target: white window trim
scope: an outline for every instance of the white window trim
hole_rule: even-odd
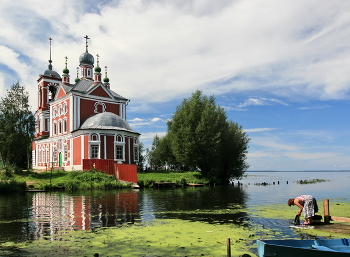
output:
[[[123,142],[119,142],[115,141],[114,144],[114,161],[122,162],[125,161],[125,143]],[[122,159],[117,159],[116,156],[116,148],[117,146],[121,146],[122,148]]]

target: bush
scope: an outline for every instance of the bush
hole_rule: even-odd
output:
[[[13,179],[8,179],[10,180],[4,180],[0,181],[0,192],[9,192],[24,191],[26,188],[26,182],[20,182]]]
[[[14,170],[12,166],[6,166],[5,169],[5,175],[10,178],[11,176],[12,178],[14,174]]]

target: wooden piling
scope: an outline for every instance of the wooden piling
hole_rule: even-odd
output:
[[[327,224],[331,223],[330,222],[330,218],[331,220],[330,216],[329,205],[329,199],[324,199],[323,203],[324,209],[324,222]]]
[[[230,238],[227,238],[227,257],[231,257],[231,247]]]

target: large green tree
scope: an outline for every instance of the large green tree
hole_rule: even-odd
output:
[[[244,173],[248,167],[246,160],[249,139],[240,125],[228,120],[225,110],[221,107],[216,105],[214,96],[207,97],[198,89],[190,98],[184,99],[182,103],[178,106],[172,118],[168,123],[168,130],[165,139],[169,146],[168,153],[173,156],[175,161],[180,164],[187,167],[200,170],[202,175],[220,183],[227,183],[234,178],[240,178]],[[158,141],[162,142],[163,138]]]
[[[11,165],[22,168],[29,168],[31,152],[30,148],[35,128],[35,122],[33,114],[30,110],[29,99],[29,93],[18,83],[16,83],[8,90],[5,96],[0,98],[0,152],[3,160],[6,165]]]

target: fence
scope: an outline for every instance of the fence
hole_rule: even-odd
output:
[[[331,220],[334,221],[350,223],[350,218],[346,217],[338,217],[332,216],[330,215],[329,206],[329,199],[324,199],[323,206],[324,204],[324,222],[326,223],[330,223]]]
[[[89,170],[93,169],[100,170],[104,172],[109,175],[113,175],[119,180],[135,183],[137,183],[137,166],[133,164],[119,164],[115,163],[113,159],[83,159],[83,170]]]
[[[115,170],[116,178],[120,180],[136,183],[137,183],[137,167],[136,165],[128,164],[115,164]]]

